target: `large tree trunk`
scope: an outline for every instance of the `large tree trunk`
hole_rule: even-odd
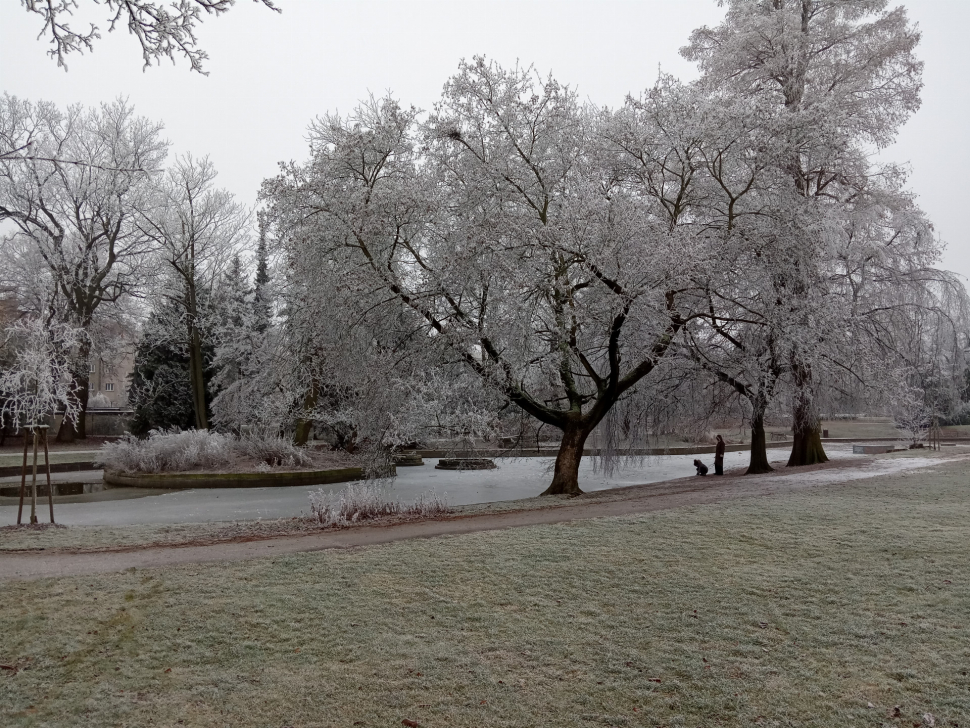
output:
[[[579,426],[574,426],[565,428],[556,461],[553,480],[550,486],[540,495],[579,495],[583,493],[578,484],[578,471],[583,453],[585,443],[591,428],[586,428]]]
[[[745,473],[746,475],[766,473],[773,470],[768,461],[766,450],[766,435],[764,427],[764,408],[755,403],[751,424],[751,441],[749,467]]]
[[[793,447],[787,466],[802,466],[823,463],[828,461],[821,442],[821,425],[820,416],[812,392],[813,387],[812,372],[808,367],[797,365],[792,369],[795,375],[796,393],[793,416]]]
[[[799,425],[797,421],[793,429],[794,441],[792,451],[787,466],[802,466],[827,462],[828,458],[824,451],[821,440],[821,427],[819,422],[814,425]]]
[[[190,324],[190,341],[189,364],[196,429],[208,429],[207,408],[205,394],[204,369],[201,335],[196,326]]]

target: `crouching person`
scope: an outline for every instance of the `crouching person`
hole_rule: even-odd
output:
[[[708,468],[703,462],[698,459],[694,459],[693,463],[696,469],[698,476],[706,476],[708,473]]]

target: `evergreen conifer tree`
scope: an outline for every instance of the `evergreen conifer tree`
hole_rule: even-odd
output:
[[[145,326],[142,339],[136,348],[133,370],[130,376],[129,400],[134,412],[131,433],[140,436],[146,435],[150,430],[172,428],[190,429],[196,425],[189,368],[189,355],[184,334],[184,325],[178,304],[165,301],[151,314]],[[204,380],[206,384],[206,403],[212,402],[211,381],[213,374],[214,346],[204,337],[203,342]]]
[[[253,308],[255,317],[254,328],[258,333],[263,333],[268,328],[271,314],[271,295],[268,286],[270,282],[267,241],[267,225],[265,216],[261,214],[258,216],[259,222],[259,231],[256,261],[257,267],[254,281]]]

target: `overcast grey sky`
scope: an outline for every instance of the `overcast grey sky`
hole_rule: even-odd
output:
[[[206,20],[197,36],[209,55],[209,77],[189,72],[186,62],[143,70],[137,42],[124,30],[104,35],[92,54],[71,57],[67,74],[46,55],[46,39],[38,40],[39,17],[27,14],[18,0],[0,0],[0,89],[24,98],[91,105],[125,95],[140,114],[163,121],[174,151],[210,156],[220,173],[219,183],[248,205],[254,204],[261,180],[275,173],[279,161],[302,160],[308,155],[304,131],[313,117],[331,110],[348,111],[369,91],[380,94],[390,89],[402,102],[429,109],[461,58],[482,54],[508,65],[519,62],[553,74],[596,104],[614,106],[653,83],[659,67],[687,81],[697,74],[677,53],[694,27],[718,23],[723,12],[713,0],[280,0],[281,15],[244,0],[225,16]],[[969,169],[970,63],[970,0],[909,0],[904,3],[924,34],[919,54],[926,61],[923,106],[901,132],[898,143],[884,153],[885,158],[912,164],[911,188],[949,246],[942,265],[970,278],[970,259],[964,174]],[[105,29],[103,18],[90,16]]]

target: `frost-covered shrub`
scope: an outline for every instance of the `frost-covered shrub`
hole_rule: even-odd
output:
[[[269,466],[278,467],[297,467],[311,464],[310,458],[304,449],[295,446],[289,441],[279,437],[273,437],[259,438],[251,436],[244,436],[238,440],[234,440],[234,446],[243,454]]]
[[[111,403],[107,396],[100,392],[97,392],[87,400],[89,409],[107,408],[111,408]]]
[[[311,513],[324,526],[341,525],[397,513],[400,505],[390,499],[389,487],[383,480],[374,482],[354,483],[337,493],[320,490],[310,493]]]
[[[129,435],[113,443],[106,443],[100,450],[98,462],[106,468],[123,472],[177,472],[196,469],[218,469],[227,467],[235,460],[236,450],[230,437],[206,430],[151,430],[147,438],[141,440]]]
[[[146,439],[138,439],[129,435],[113,443],[107,443],[100,450],[98,462],[108,469],[129,473],[142,472],[150,473],[229,469],[243,462],[255,461],[270,466],[294,467],[311,464],[306,452],[279,438],[260,439],[249,437],[243,439],[207,430],[176,430],[152,430]]]
[[[913,444],[919,443],[926,439],[927,433],[933,417],[933,409],[927,404],[925,392],[921,388],[902,385],[891,396],[890,407],[895,426],[903,438],[907,439]]]
[[[391,498],[389,482],[384,480],[350,484],[338,493],[328,492],[321,489],[310,494],[311,515],[325,527],[342,526],[390,515],[434,516],[451,512],[445,500],[432,491],[421,494],[413,504],[405,505]]]

